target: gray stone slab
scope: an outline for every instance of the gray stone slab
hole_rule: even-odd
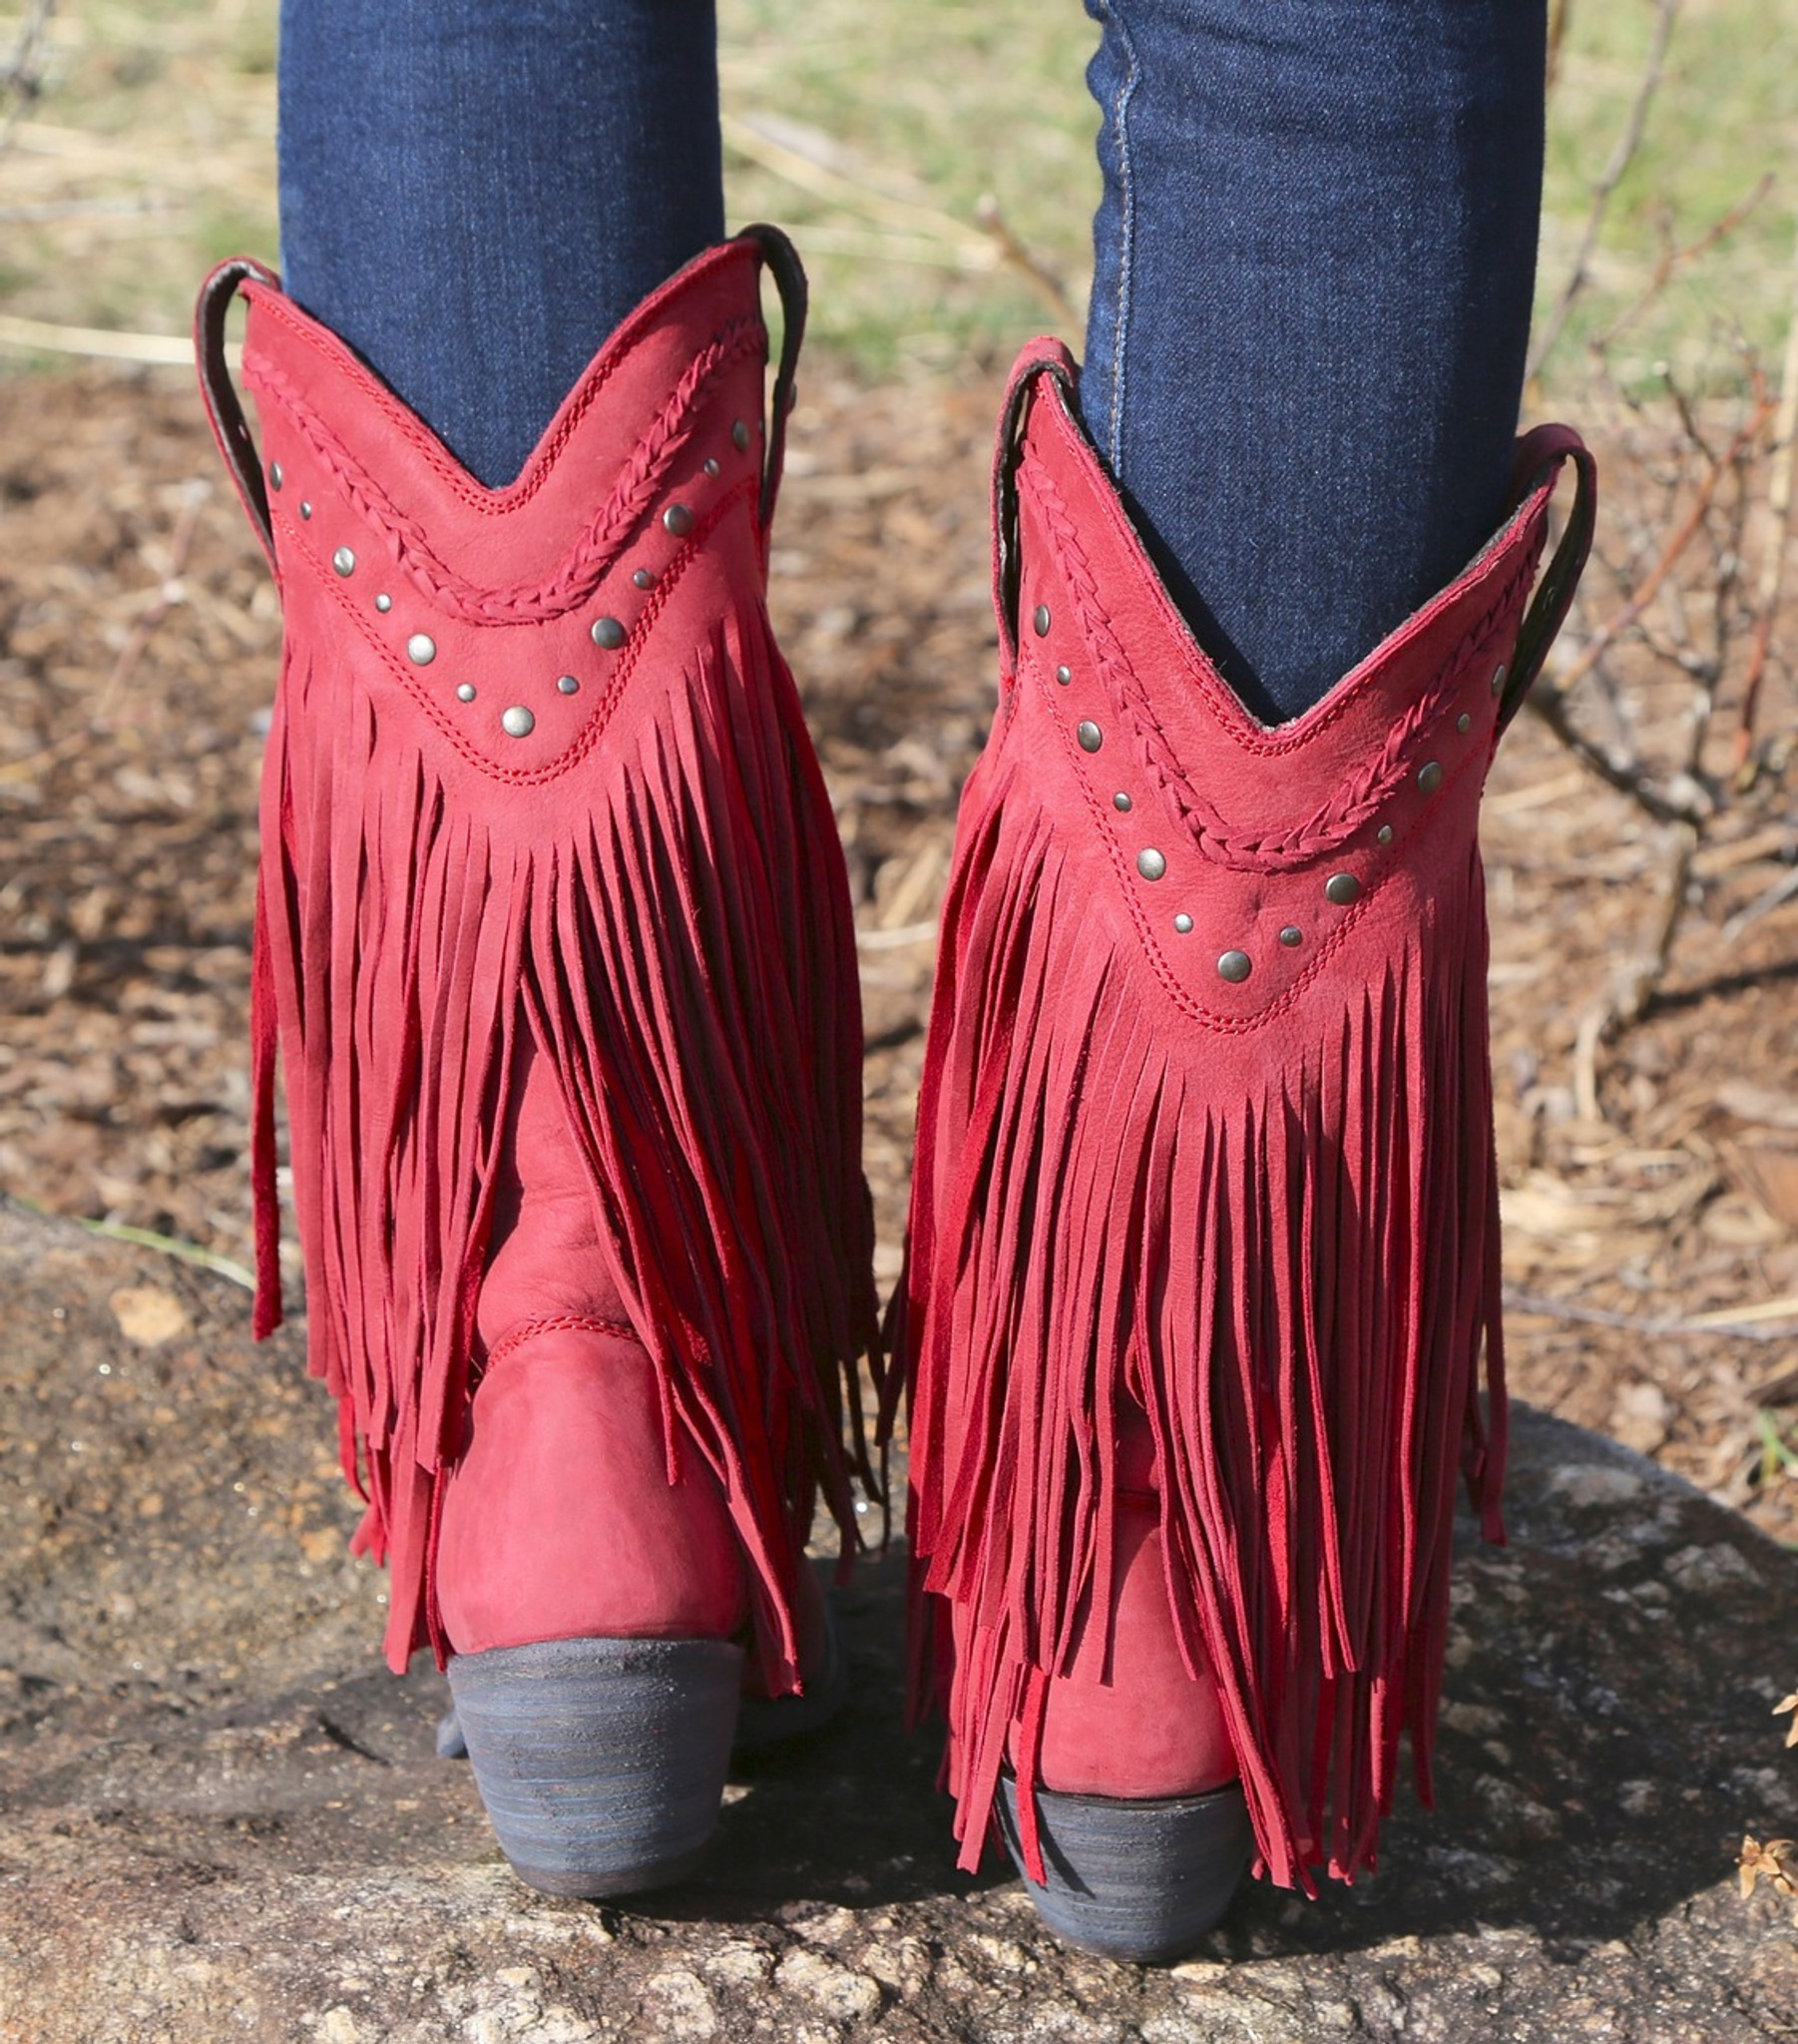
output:
[[[377,1662],[379,1577],[341,1552],[355,1513],[335,1482],[331,1417],[293,1329],[254,1349],[242,1292],[186,1265],[0,1205],[0,2029],[6,2044],[583,2044],[607,2038],[1058,2040],[1058,2044],[1275,2044],[1333,2038],[1689,2044],[1798,2036],[1798,1933],[1773,1895],[1741,1900],[1731,1868],[1741,1836],[1798,1832],[1798,1765],[1770,1708],[1791,1684],[1797,1559],[1649,1462],[1536,1412],[1518,1414],[1507,1550],[1468,1546],[1458,1587],[1436,1812],[1400,1800],[1377,1877],[1313,1903],[1253,1887],[1196,1959],[1168,1971],[1113,1965],[1061,1950],[1039,1928],[1015,1880],[955,1873],[933,1740],[901,1732],[899,1557],[867,1565],[841,1607],[856,1695],[836,1725],[742,1769],[704,1873],[638,1910],[553,1900],[520,1888],[497,1858],[465,1767],[434,1759],[432,1733],[445,1693],[434,1673],[394,1681]]]

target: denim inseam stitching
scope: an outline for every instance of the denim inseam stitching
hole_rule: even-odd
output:
[[[1107,456],[1115,475],[1122,470],[1122,426],[1126,368],[1126,348],[1132,295],[1134,240],[1134,183],[1131,169],[1128,120],[1129,106],[1142,76],[1134,43],[1112,0],[1095,0],[1106,31],[1115,33],[1126,60],[1126,77],[1110,110],[1117,146],[1122,227],[1118,284],[1115,296],[1114,329],[1107,427]]]

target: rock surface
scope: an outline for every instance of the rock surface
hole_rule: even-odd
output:
[[[704,1874],[635,1910],[552,1900],[520,1887],[497,1857],[465,1768],[432,1757],[444,1686],[428,1673],[397,1683],[378,1666],[379,1578],[342,1553],[355,1510],[336,1482],[329,1415],[292,1328],[254,1350],[243,1293],[165,1255],[100,1239],[0,1202],[0,2031],[4,2044],[587,2044],[598,2039],[1065,2040],[1065,2044],[1296,2044],[1331,2038],[1699,2044],[1798,2035],[1798,1934],[1774,1895],[1740,1899],[1731,1867],[1741,1837],[1798,1831],[1798,1754],[1785,1754],[1771,1707],[1790,1685],[1798,1559],[1628,1451],[1527,1409],[1517,1415],[1508,1550],[1468,1549],[1458,1587],[1436,1812],[1400,1798],[1378,1878],[1308,1904],[1260,1886],[1247,1891],[1202,1954],[1171,1970],[1117,1966],[1062,1950],[1041,1933],[1016,1881],[955,1874],[931,1740],[900,1732],[900,1560],[869,1564],[840,1602],[857,1695],[838,1723],[739,1775]]]

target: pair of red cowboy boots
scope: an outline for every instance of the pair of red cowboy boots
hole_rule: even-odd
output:
[[[225,264],[202,293],[198,349],[216,433],[279,581],[287,631],[264,776],[253,995],[259,1325],[278,1317],[273,1079],[283,1066],[313,1367],[339,1399],[345,1469],[368,1503],[362,1542],[392,1567],[389,1661],[435,1652],[502,1848],[527,1881],[577,1895],[628,1892],[679,1877],[712,1829],[732,1743],[820,1722],[843,1685],[828,1616],[802,1556],[818,1492],[851,1541],[856,1478],[871,1486],[859,1369],[882,1375],[861,1163],[855,934],[828,800],[764,607],[768,538],[803,313],[803,277],[784,238],[759,228],[699,257],[637,310],[592,362],[516,483],[484,489],[362,364],[252,263]],[[1515,512],[1468,570],[1296,723],[1254,724],[1192,645],[1080,425],[1066,351],[1038,342],[1013,374],[996,459],[997,722],[963,797],[921,1108],[908,1266],[883,1420],[909,1395],[916,1701],[945,1708],[964,1865],[1000,1830],[1048,1921],[1073,1941],[1139,1959],[1183,1950],[1218,1917],[1251,1853],[1283,1885],[1367,1864],[1406,1730],[1424,1776],[1443,1653],[1456,1466],[1495,1521],[1504,1421],[1477,803],[1493,750],[1562,621],[1590,530],[1590,461],[1563,430],[1522,442]],[[1571,456],[1581,483],[1568,538],[1527,613],[1556,471]],[[225,305],[242,288],[259,450],[222,363]],[[763,266],[785,298],[783,352],[764,419]]]

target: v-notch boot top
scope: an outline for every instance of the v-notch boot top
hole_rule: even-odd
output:
[[[1453,1487],[1464,1471],[1489,1535],[1498,1536],[1505,1417],[1478,804],[1494,752],[1570,602],[1592,523],[1590,457],[1567,429],[1546,428],[1520,442],[1516,509],[1478,558],[1303,717],[1272,730],[1253,721],[1201,653],[1161,585],[1076,413],[1067,351],[1039,341],[1020,358],[1001,428],[995,496],[1001,694],[992,737],[963,794],[922,1093],[905,1306],[920,1700],[945,1706],[964,1865],[974,1865],[997,1811],[1038,1891],[1055,1879],[1045,1739],[1065,1692],[1099,1724],[1094,1672],[1145,1659],[1118,1629],[1125,1525],[1154,1513],[1169,1693],[1213,1685],[1261,1866],[1283,1886],[1370,1867],[1407,1731],[1425,1797],[1446,1631]],[[1581,484],[1566,540],[1532,604],[1555,477],[1571,459]],[[1113,1873],[1131,1857],[1115,1826],[1094,1847]],[[1122,1745],[1088,1772],[1125,1782],[1132,1764]],[[1179,1941],[1164,1921],[1142,1932],[1138,1957]],[[1126,1443],[1140,1436],[1149,1474],[1124,1480]]]
[[[759,229],[698,257],[640,307],[594,358],[516,482],[489,490],[343,345],[251,262],[225,264],[203,291],[197,328],[204,386],[221,446],[275,569],[285,617],[282,668],[264,768],[253,988],[259,1324],[278,1317],[272,1090],[278,1043],[307,1285],[309,1364],[339,1399],[346,1473],[368,1502],[360,1543],[392,1568],[386,1653],[396,1671],[423,1645],[482,1692],[461,1714],[502,1842],[533,1878],[587,1892],[671,1876],[712,1822],[746,1644],[764,1695],[800,1689],[818,1630],[803,1557],[817,1486],[852,1544],[854,1474],[873,1480],[859,1438],[858,1359],[875,1351],[870,1209],[860,1171],[860,1017],[847,882],[827,796],[764,607],[768,534],[803,311],[803,279],[785,238]],[[587,1761],[550,1751],[519,1712],[587,1698],[584,1748],[652,1766],[656,1710],[680,1712],[683,1645],[708,1718],[710,1784],[585,1781],[585,1839],[542,1817]],[[260,414],[257,451],[223,363],[225,309],[238,287],[249,302],[242,375]],[[763,266],[785,297],[784,352],[764,424]],[[600,1850],[623,1798],[649,1810],[647,1841]],[[499,1680],[492,1656],[535,1656]]]

